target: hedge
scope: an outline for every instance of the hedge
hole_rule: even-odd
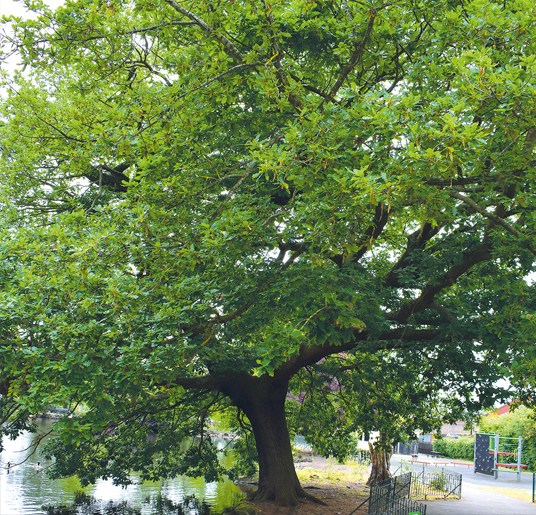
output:
[[[461,437],[457,439],[447,438],[443,439],[443,438],[434,440],[433,444],[434,450],[449,458],[457,459],[474,460],[474,437]]]

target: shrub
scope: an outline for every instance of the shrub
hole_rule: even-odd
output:
[[[434,440],[434,451],[440,452],[444,456],[455,459],[460,459],[473,460],[474,456],[474,441],[473,437],[460,437],[462,438],[455,439],[447,438]]]

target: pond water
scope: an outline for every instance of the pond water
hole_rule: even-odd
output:
[[[125,488],[113,485],[111,481],[100,481],[83,489],[76,478],[49,480],[45,471],[47,465],[39,454],[28,456],[28,449],[36,434],[26,433],[15,440],[3,439],[5,449],[0,455],[0,515],[40,515],[48,513],[42,506],[70,505],[75,498],[75,493],[81,491],[89,495],[104,507],[111,501],[115,504],[127,501],[130,506],[137,508],[142,515],[152,515],[154,511],[154,500],[162,498],[180,504],[192,495],[210,505],[212,513],[221,513],[223,509],[234,504],[243,496],[238,487],[226,479],[216,483],[207,483],[202,479],[181,476],[174,479],[158,482],[138,482]],[[39,431],[43,432],[50,429],[52,422],[44,421],[38,424]],[[189,515],[197,515],[198,511],[193,509],[183,511]],[[225,441],[216,441],[218,447],[223,448]],[[231,457],[223,457],[224,462]],[[8,470],[8,461],[12,466]],[[41,461],[41,467],[36,466]],[[13,465],[25,461],[20,465]]]

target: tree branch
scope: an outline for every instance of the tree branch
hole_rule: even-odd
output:
[[[430,307],[434,309],[448,322],[452,322],[453,318],[451,314],[449,313],[445,307],[441,305],[436,301],[434,301],[431,305]]]
[[[434,228],[429,222],[425,222],[422,228],[409,235],[406,249],[404,253],[393,267],[385,279],[384,284],[385,287],[400,287],[401,285],[398,273],[410,264],[409,256],[414,250],[422,249],[431,238],[437,234],[440,228],[439,225]]]
[[[220,205],[214,214],[212,215],[211,220],[213,220],[219,216],[223,210],[226,204],[234,195],[238,189],[252,171],[257,161],[251,160],[248,164],[244,173],[242,176],[233,187],[229,192],[225,199]]]
[[[455,191],[449,192],[449,196],[465,203],[475,210],[477,212],[486,218],[493,220],[496,224],[500,225],[516,237],[521,237],[520,233],[503,219],[493,213],[488,212],[487,210],[471,199]]]
[[[160,29],[161,28],[171,26],[187,26],[198,25],[195,21],[184,22],[178,21],[173,21],[169,23],[164,23],[144,28],[134,29],[127,31],[127,34],[138,34]],[[106,35],[101,37],[107,37]]]
[[[274,54],[273,61],[276,71],[276,75],[278,82],[278,89],[281,94],[286,96],[293,107],[298,111],[302,111],[302,105],[301,101],[294,93],[290,92],[287,94],[285,90],[288,88],[288,82],[285,77],[282,69],[281,60],[281,50],[275,36],[274,31],[270,28],[269,30],[270,38]],[[267,6],[265,1],[263,0],[263,4],[266,10],[266,16],[270,26],[274,26],[274,20],[271,7]]]
[[[208,390],[213,389],[218,386],[219,382],[215,378],[213,375],[204,375],[206,376],[190,377],[175,377],[169,382],[164,382],[158,386],[166,386],[170,384],[174,386],[180,386],[186,389],[206,389]]]
[[[368,228],[365,232],[364,235],[371,241],[379,236],[383,231],[389,219],[389,213],[385,206],[383,201],[376,206],[375,213],[372,224]],[[365,243],[355,255],[352,259],[353,262],[358,262],[368,250],[367,246]]]
[[[362,40],[358,43],[354,43],[354,50],[349,61],[340,73],[339,77],[327,96],[330,98],[334,98],[349,74],[355,67],[361,58],[364,50],[372,32],[372,31],[377,14],[377,10],[372,10],[368,25]],[[320,105],[322,107],[326,99],[323,99]]]
[[[455,179],[426,179],[424,182],[429,185],[436,186],[440,186],[449,187],[470,185],[479,184],[483,182],[490,182],[493,178],[479,177],[460,177]]]
[[[308,347],[303,346],[300,350],[299,354],[292,357],[284,364],[280,367],[278,371],[281,375],[290,377],[296,373],[302,368],[315,363],[329,355],[338,353],[348,351],[356,347],[359,343],[370,339],[370,334],[368,330],[355,329],[354,333],[354,337],[350,342],[339,344],[327,343],[327,344]],[[419,329],[395,328],[383,332],[376,338],[370,341],[383,342],[391,342],[389,343],[380,343],[377,350],[392,350],[402,347],[401,342],[433,341],[443,334],[444,331],[437,329]]]
[[[181,6],[174,0],[163,0],[169,5],[178,12],[182,14],[194,22],[208,34],[210,34],[223,45],[227,53],[239,61],[241,62],[245,59],[241,53],[231,41],[221,34],[217,32],[199,17]]]
[[[464,253],[463,259],[461,264],[451,267],[442,277],[432,280],[423,288],[420,296],[407,303],[394,313],[389,313],[386,318],[399,323],[405,323],[412,314],[422,311],[432,306],[436,294],[445,288],[453,285],[457,279],[475,265],[492,258],[491,249],[491,245],[487,244],[481,244],[476,250]]]

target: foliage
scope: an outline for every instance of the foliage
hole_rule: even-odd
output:
[[[455,439],[453,438],[440,438],[434,440],[433,445],[434,450],[449,458],[470,460],[474,460],[474,438],[464,436]]]
[[[528,408],[524,406],[520,406],[513,410],[500,416],[495,413],[490,413],[486,416],[482,416],[479,427],[482,432],[498,434],[502,437],[507,437],[516,438],[521,436],[523,438],[522,457],[522,464],[528,465],[529,469],[536,470],[536,419],[534,410]],[[503,456],[500,462],[507,463],[514,463],[513,457],[509,457]],[[517,442],[514,448],[517,453]]]
[[[429,485],[431,488],[436,489],[442,491],[444,491],[446,486],[447,486],[448,482],[447,478],[446,478],[443,470],[435,473],[433,478],[430,480]]]
[[[314,376],[305,370],[295,375],[291,383],[291,392],[287,397],[287,408],[289,423],[322,453],[343,459],[355,444],[351,438],[353,432],[370,434],[381,431],[382,438],[375,441],[376,447],[383,446],[389,451],[394,442],[416,439],[416,431],[437,432],[443,422],[466,418],[466,408],[473,394],[474,377],[488,373],[488,364],[473,363],[473,369],[452,378],[450,370],[418,353],[400,351],[394,352],[378,352],[372,355],[355,352],[342,353],[316,365]],[[492,395],[494,376],[479,379],[479,385]],[[442,395],[443,389],[456,390],[456,395]]]
[[[439,420],[480,409],[513,395],[524,401],[535,398],[535,286],[525,279],[534,270],[536,102],[536,17],[530,1],[449,0],[345,2],[294,0],[216,2],[160,0],[71,1],[53,11],[39,0],[29,0],[32,19],[3,18],[2,59],[19,59],[16,72],[2,75],[0,142],[0,324],[0,393],[9,423],[1,431],[18,431],[26,417],[50,404],[88,407],[80,417],[61,420],[48,452],[56,457],[52,475],[79,474],[87,482],[103,476],[128,485],[130,468],[149,479],[183,473],[214,477],[224,472],[206,435],[207,421],[216,413],[231,413],[244,434],[245,466],[259,459],[259,497],[290,505],[305,495],[294,472],[285,411],[286,394],[306,395],[301,403],[288,399],[290,433],[303,430],[320,450],[341,458],[351,450],[351,431],[380,429],[390,439],[437,426]],[[503,391],[494,384],[505,375],[519,391]],[[148,439],[147,423],[159,423],[156,439]]]

